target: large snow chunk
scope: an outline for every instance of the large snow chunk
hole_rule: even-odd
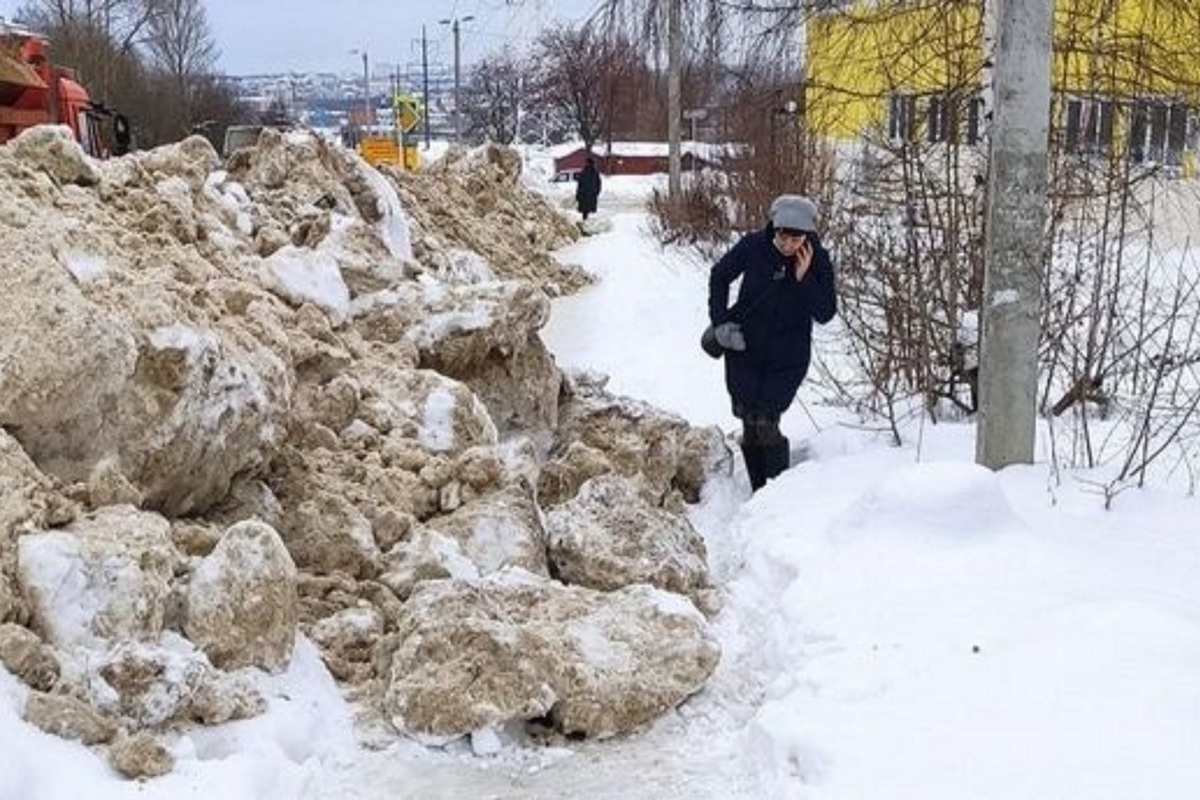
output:
[[[93,705],[111,716],[118,717],[137,728],[158,726],[184,714],[195,685],[203,674],[211,669],[194,649],[173,649],[149,644],[124,642],[105,654],[95,673],[86,675]]]
[[[527,487],[517,483],[498,491],[474,499],[447,515],[434,517],[397,544],[386,556],[387,570],[380,578],[400,599],[406,599],[419,582],[447,578],[472,579],[510,567],[518,567],[543,577],[549,576],[541,514]]]
[[[76,512],[74,506],[55,492],[48,478],[39,471],[17,441],[0,427],[0,624],[9,621],[23,623],[28,616],[17,587],[16,574],[16,530],[32,528],[44,528],[70,521]]]
[[[641,476],[645,480],[648,495],[662,504],[682,505],[681,500],[697,502],[706,477],[727,451],[721,431],[717,427],[693,428],[682,418],[640,401],[611,395],[604,390],[605,377],[591,373],[573,372],[568,374],[553,451],[564,455],[547,465],[540,475],[538,496],[543,505],[553,505],[570,498],[587,479],[608,470],[629,477]]]
[[[328,252],[299,247],[289,244],[279,249],[263,261],[263,282],[266,287],[294,305],[310,302],[325,311],[334,325],[340,325],[347,319],[350,309],[350,292],[341,274],[337,260]]]
[[[48,518],[62,513],[58,507],[66,504],[52,490],[51,483],[26,454],[19,443],[0,427],[0,553],[4,550],[12,533],[20,527],[42,527],[48,525]]]
[[[32,631],[15,624],[0,624],[0,664],[15,676],[34,689],[45,691],[49,691],[57,681],[61,673],[61,665],[51,649],[44,644]]]
[[[117,308],[94,302],[53,257],[31,247],[20,258],[0,259],[0,329],[0,424],[8,427],[40,469],[68,482],[85,481],[99,462],[110,461],[141,492],[146,505],[172,516],[201,511],[225,496],[233,476],[259,466],[274,442],[289,388],[287,367],[280,357],[232,330],[174,321],[179,318],[157,303]],[[163,324],[144,326],[137,315],[163,319]],[[160,299],[150,285],[146,292]]]
[[[457,543],[462,551],[477,567],[481,576],[509,567],[519,567],[535,574],[549,577],[545,538],[540,513],[531,494],[517,483],[503,490],[472,501],[448,515],[432,518],[425,525]]]
[[[152,641],[158,638],[163,629],[163,617],[177,555],[169,537],[169,523],[157,514],[145,513],[128,506],[107,507],[63,530],[33,532],[18,538],[18,581],[32,613],[34,625],[52,645],[65,650],[76,648],[106,649],[109,645],[124,640]]]
[[[479,567],[463,553],[459,543],[429,528],[421,527],[395,546],[387,555],[387,571],[380,576],[380,581],[402,600],[406,600],[412,593],[415,586],[424,581],[454,578],[467,580],[479,578]]]
[[[76,678],[80,695],[87,697],[98,710],[120,721],[126,730],[158,727],[175,721],[194,720],[209,724],[251,717],[263,711],[266,706],[263,698],[244,676],[227,674],[214,669],[206,657],[189,642],[176,634],[166,633],[159,644],[124,642],[94,660],[89,659],[86,669]]]
[[[338,572],[357,577],[372,577],[378,572],[380,552],[374,537],[371,523],[353,502],[340,494],[321,488],[313,491],[284,512],[281,527],[287,550],[299,565],[307,571],[325,574]]]
[[[101,714],[87,703],[73,696],[32,692],[27,697],[23,712],[23,719],[43,731],[67,739],[76,740],[86,745],[108,742],[117,734],[118,728],[115,722]]]
[[[455,736],[516,721],[549,716],[564,732],[603,736],[633,729],[672,708],[701,687],[718,663],[719,651],[701,614],[684,598],[642,585],[607,594],[564,585],[515,569],[495,573],[478,581],[441,581],[419,584],[398,624],[398,646],[392,658],[386,708],[396,726],[408,732],[440,736]]]
[[[220,165],[220,158],[213,146],[203,135],[192,135],[180,141],[160,146],[148,151],[139,152],[135,157],[139,166],[156,179],[175,176],[182,177],[193,192],[202,193],[210,173]],[[102,163],[102,167],[106,173],[122,169],[131,159],[119,159]]]
[[[148,733],[142,732],[133,736],[119,739],[109,749],[108,758],[112,767],[123,776],[130,779],[141,779],[159,777],[170,772],[174,766],[174,757],[165,746]]]
[[[567,583],[607,591],[638,583],[647,583],[662,589],[689,596],[702,608],[715,610],[716,597],[709,580],[704,542],[685,517],[649,505],[635,481],[615,475],[605,475],[588,480],[573,499],[550,510],[546,516],[550,559],[554,574]]]
[[[410,285],[358,299],[354,307],[354,327],[366,338],[389,342],[401,341],[416,347],[421,366],[465,382],[484,402],[502,430],[519,427],[548,430],[557,424],[561,374],[537,333],[548,319],[549,303],[546,294],[529,282],[492,282],[474,285],[452,286],[432,282],[420,287]]]
[[[87,299],[71,275],[52,259],[36,260],[8,257],[0,259],[0,328],[5,332],[0,338],[0,424],[10,428],[30,457],[45,471],[70,480],[82,479],[88,472],[87,464],[114,450],[121,434],[114,412],[125,383],[133,373],[138,356],[136,337],[118,315],[108,313]]]
[[[19,161],[49,174],[59,183],[91,186],[99,182],[100,174],[95,163],[83,150],[66,125],[38,125],[21,132],[9,143]]]
[[[313,625],[308,632],[312,642],[318,646],[323,660],[332,675],[342,681],[359,682],[373,676],[372,658],[377,641],[384,633],[386,622],[383,612],[363,601],[362,605],[343,609],[324,618]]]
[[[296,568],[278,533],[267,524],[257,521],[246,521],[230,527],[212,553],[204,559],[192,575],[188,589],[188,608],[185,632],[209,657],[216,666],[224,668],[255,666],[274,671],[286,667],[291,657],[297,625]]]
[[[369,375],[366,382],[371,394],[363,398],[357,409],[360,419],[383,433],[394,432],[404,437],[417,440],[427,451],[455,456],[476,445],[495,445],[498,440],[497,430],[485,406],[468,386],[431,370],[398,370],[383,368]]]
[[[377,224],[379,235],[393,258],[403,261],[412,260],[413,254],[408,220],[405,214],[398,194],[394,185],[388,181],[376,170],[363,163],[360,168],[360,175],[370,190],[377,198],[379,218]]]
[[[126,475],[143,491],[147,504],[173,517],[199,511],[224,498],[235,476],[260,465],[279,435],[277,420],[283,415],[287,381],[285,365],[270,353],[245,351],[210,330],[180,324],[154,329],[141,349],[134,378],[123,399],[127,428],[120,452]]]

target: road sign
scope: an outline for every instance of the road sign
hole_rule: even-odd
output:
[[[422,113],[420,100],[408,93],[396,93],[393,97],[393,108],[396,125],[402,133],[409,133],[415,128],[421,119]]]
[[[359,152],[367,162],[373,165],[386,164],[395,166],[401,164],[401,153],[398,145],[394,138],[390,136],[371,136],[363,137],[359,144]]]
[[[396,124],[403,133],[408,133],[415,129],[421,118],[419,112],[412,106],[406,103],[396,105]]]

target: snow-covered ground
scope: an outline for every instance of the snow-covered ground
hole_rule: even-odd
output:
[[[1122,493],[1109,512],[1081,473],[1054,477],[1045,463],[992,473],[973,465],[974,427],[944,424],[911,431],[903,448],[804,393],[782,424],[801,461],[751,498],[743,474],[717,476],[690,515],[708,542],[711,564],[728,597],[714,624],[724,658],[707,689],[637,736],[545,748],[505,742],[494,755],[479,758],[460,746],[432,752],[411,743],[375,752],[354,749],[349,714],[311,646],[302,646],[290,672],[264,687],[272,706],[265,716],[180,739],[174,745],[176,771],[143,785],[124,783],[87,750],[37,732],[18,720],[24,689],[0,669],[0,799],[19,798],[502,798],[776,798],[922,800],[1050,798],[1192,800],[1200,791],[1200,501],[1170,487]],[[584,239],[561,254],[601,277],[596,286],[557,302],[544,337],[562,365],[606,371],[613,391],[643,399],[700,423],[733,430],[719,365],[701,353],[707,265],[659,248],[645,233],[645,218],[628,199],[639,190],[632,179],[606,183],[599,210],[612,229]]]

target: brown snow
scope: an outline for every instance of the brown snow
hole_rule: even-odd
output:
[[[229,669],[286,669],[296,633],[312,639],[372,730],[451,737],[534,719],[569,732],[604,736],[627,731],[674,707],[703,686],[719,656],[704,616],[718,604],[705,572],[703,545],[681,510],[697,498],[721,434],[604,392],[601,383],[562,373],[538,336],[552,298],[587,285],[586,273],[552,255],[579,235],[564,215],[521,186],[517,154],[500,148],[455,152],[420,174],[373,170],[352,153],[308,134],[271,132],[224,163],[202,137],[104,162],[89,160],[61,129],[39,128],[0,148],[0,605],[6,666],[34,689],[25,716],[46,730],[110,747],[109,757],[125,775],[155,775],[171,767],[156,736],[261,712],[263,699]],[[616,485],[625,516],[606,524]],[[661,566],[648,568],[638,551],[651,546]],[[496,679],[471,682],[481,668]]]

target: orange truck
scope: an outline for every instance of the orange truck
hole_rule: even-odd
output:
[[[85,88],[77,81],[72,70],[52,63],[47,56],[47,41],[43,36],[0,21],[0,145],[26,129],[39,124],[60,124],[68,126],[85,151],[96,158],[128,152],[131,138],[128,121],[122,116],[94,104]]]

